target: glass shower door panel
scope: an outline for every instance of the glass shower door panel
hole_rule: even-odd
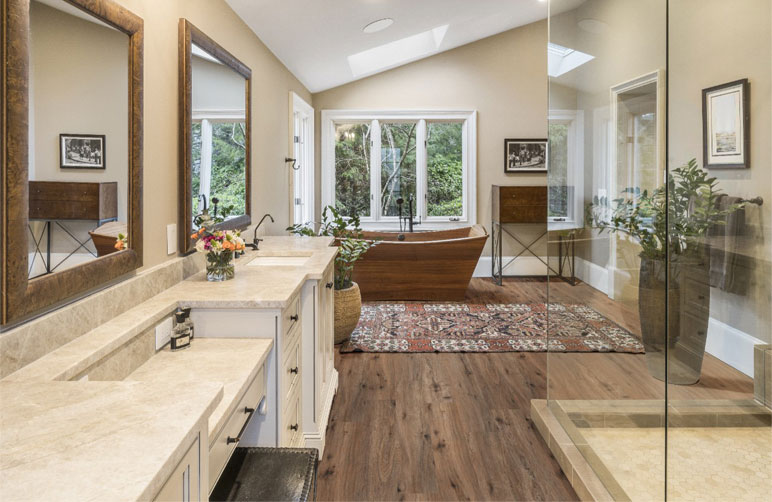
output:
[[[647,336],[665,333],[666,294],[664,285],[666,254],[662,244],[657,250],[657,228],[663,239],[665,215],[664,178],[666,31],[666,1],[551,0],[550,4],[548,56],[549,90],[548,229],[555,269],[565,276],[577,275],[576,286],[553,273],[548,280],[547,366],[548,392],[547,407],[569,441],[558,454],[567,455],[574,471],[594,473],[595,496],[624,500],[662,500],[665,495],[665,382],[655,377],[649,364]],[[641,280],[651,258],[663,282]],[[574,268],[566,258],[575,258]]]
[[[772,124],[770,109],[772,81],[772,3],[768,0],[680,0],[669,2],[669,42],[668,173],[673,185],[668,202],[668,290],[667,377],[668,387],[667,496],[668,500],[768,500],[772,491],[772,350],[772,310],[769,303],[772,296],[772,179],[770,175]],[[736,167],[729,169],[715,163],[722,156],[731,156]],[[722,94],[729,99],[717,100],[708,97]]]

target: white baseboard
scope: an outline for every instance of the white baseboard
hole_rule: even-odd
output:
[[[331,375],[330,384],[322,406],[319,428],[317,432],[304,433],[304,442],[306,448],[317,448],[319,452],[319,457],[321,460],[326,442],[326,433],[333,401],[338,389],[338,372],[333,367]]]
[[[604,267],[578,257],[575,259],[576,273],[576,277],[585,283],[607,295],[608,293],[608,270]]]
[[[752,378],[754,374],[754,363],[753,346],[758,344],[766,343],[746,333],[713,318],[710,317],[706,345],[706,352],[714,356]]]
[[[522,276],[543,276],[547,275],[547,267],[537,257],[531,256],[520,256],[509,265],[504,268],[503,275]],[[491,271],[492,260],[490,256],[482,256],[479,260],[474,272],[473,277],[491,277]],[[505,255],[502,259],[505,266],[514,257]],[[548,257],[540,257],[546,261]],[[556,261],[554,267],[558,266]]]

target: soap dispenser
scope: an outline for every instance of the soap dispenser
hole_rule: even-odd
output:
[[[191,329],[185,324],[186,317],[185,313],[179,308],[174,314],[175,322],[170,342],[170,349],[173,351],[181,350],[190,346],[191,340]]]
[[[194,324],[190,316],[191,312],[191,307],[187,307],[179,309],[184,313],[185,317],[185,322],[184,320],[185,325],[189,328],[191,341],[195,338],[194,329]]]

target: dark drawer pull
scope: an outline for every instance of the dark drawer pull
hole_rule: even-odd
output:
[[[244,431],[249,423],[250,420],[255,411],[255,408],[245,407],[243,412],[248,415],[246,420],[241,429],[236,437],[227,436],[226,443],[228,445],[239,442]]]
[[[290,430],[297,431],[299,427],[299,426],[296,422],[296,424],[290,426]]]
[[[300,368],[296,366],[295,368],[292,368],[288,371],[292,374],[298,374],[299,369]]]
[[[327,289],[332,289],[334,284],[332,283],[334,282],[327,282],[329,283],[325,283],[327,284],[325,285]]]
[[[291,315],[290,318],[291,321],[298,321],[299,319],[299,315]]]

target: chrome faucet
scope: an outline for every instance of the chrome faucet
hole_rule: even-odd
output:
[[[255,227],[254,231],[253,240],[251,244],[247,244],[246,246],[254,250],[258,250],[259,242],[263,240],[257,237],[257,232],[259,228],[263,222],[266,218],[270,218],[271,222],[275,223],[274,218],[270,214],[266,213]]]

